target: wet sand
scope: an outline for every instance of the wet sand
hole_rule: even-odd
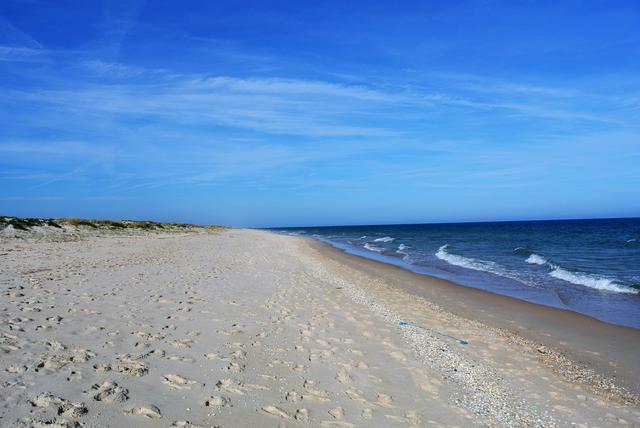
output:
[[[437,304],[453,314],[481,322],[494,328],[506,329],[536,343],[547,345],[565,354],[574,361],[584,363],[609,377],[617,379],[619,383],[635,393],[640,393],[640,372],[637,367],[640,360],[640,330],[606,323],[591,317],[574,312],[530,303],[522,300],[460,285],[449,281],[408,271],[398,267],[344,252],[329,245],[310,240],[310,245],[325,256],[345,265],[382,279],[388,284]]]
[[[350,256],[308,240],[252,230],[230,230],[201,233],[117,235],[82,233],[72,240],[45,235],[0,238],[0,353],[0,426],[36,427],[167,426],[189,427],[288,426],[352,427],[357,426],[567,426],[614,426],[640,424],[639,399],[619,382],[637,386],[637,378],[626,374],[636,349],[625,345],[622,340],[638,338],[635,331],[596,325],[593,320],[560,311],[555,312],[428,278],[418,277],[400,269]],[[562,355],[582,355],[586,349],[601,354],[582,365]],[[597,365],[614,359],[619,362],[614,381]],[[600,328],[599,339],[588,338],[587,331]],[[606,348],[605,332],[615,337]],[[567,324],[554,332],[555,321]],[[564,340],[573,331],[573,341]]]

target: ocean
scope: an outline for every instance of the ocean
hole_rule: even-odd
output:
[[[282,233],[312,237],[350,253],[396,265],[415,272],[450,280],[462,285],[486,290],[539,304],[576,311],[615,324],[640,328],[640,218],[627,219],[613,219],[426,224],[281,228],[275,229]]]

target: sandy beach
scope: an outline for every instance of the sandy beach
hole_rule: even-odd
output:
[[[544,307],[453,284],[347,254],[308,239],[254,230],[230,229],[161,233],[80,234],[70,240],[57,233],[3,235],[0,241],[0,280],[2,295],[0,310],[0,426],[32,427],[174,426],[181,427],[362,426],[640,426],[640,377],[636,367],[640,357],[640,330],[614,326],[575,313]]]

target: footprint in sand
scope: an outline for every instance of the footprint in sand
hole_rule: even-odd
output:
[[[231,401],[228,397],[222,396],[212,396],[205,402],[205,406],[210,407],[230,407],[231,405]]]
[[[50,323],[55,324],[60,324],[63,319],[61,316],[50,316],[52,317],[47,317],[46,320],[47,321]]]
[[[124,359],[113,365],[102,363],[96,363],[93,367],[97,372],[101,373],[105,373],[114,370],[125,375],[133,377],[140,377],[146,375],[148,372],[148,368],[147,364],[141,362],[125,359]]]
[[[243,386],[245,390],[250,391],[265,391],[269,390],[269,388],[263,385],[257,384],[244,384]]]
[[[262,406],[262,410],[267,413],[284,419],[290,419],[290,416],[283,410],[275,406],[272,405]]]
[[[128,389],[121,387],[116,383],[111,381],[105,381],[101,383],[93,385],[90,390],[84,392],[86,393],[93,394],[93,399],[97,401],[108,403],[124,402],[124,401],[128,400]]]
[[[58,397],[56,397],[50,393],[42,393],[37,395],[30,400],[29,401],[32,406],[44,408],[48,407],[53,404],[57,404],[58,400],[62,400]]]
[[[163,380],[162,382],[168,385],[172,388],[177,389],[190,389],[191,384],[195,383],[195,381],[185,378],[179,375],[173,374],[168,374],[163,376]]]
[[[70,421],[66,419],[60,418],[50,419],[44,420],[29,418],[23,418],[16,421],[12,426],[14,428],[32,428],[36,427],[65,428],[79,428],[83,426],[76,421]]]
[[[144,406],[139,407],[135,407],[125,411],[128,414],[145,416],[145,417],[153,419],[157,419],[162,417],[160,410],[158,407],[152,404],[149,404]]]
[[[405,413],[404,417],[397,416],[393,415],[385,415],[386,419],[404,423],[411,427],[416,427],[420,426],[421,420],[420,416],[414,411],[410,410]]]
[[[302,396],[304,400],[329,401],[329,399],[327,391],[321,390],[315,388],[315,384],[313,381],[305,380],[304,385],[303,385],[305,389],[306,393]]]
[[[34,371],[38,372],[43,369],[47,371],[57,371],[65,366],[70,363],[70,359],[68,357],[59,355],[54,355],[46,357],[36,365]]]
[[[302,408],[296,410],[295,419],[301,422],[308,422],[310,417],[310,413],[308,409]]]
[[[338,407],[328,411],[329,415],[330,415],[334,418],[340,420],[344,418],[344,410],[342,407]]]
[[[95,353],[89,350],[85,349],[78,349],[80,348],[72,350],[71,358],[70,359],[71,361],[76,363],[81,362],[86,362],[95,357],[96,355]]]
[[[377,404],[381,406],[382,407],[389,408],[393,408],[393,401],[392,397],[386,394],[378,394],[377,399]]]
[[[190,357],[174,356],[169,356],[168,355],[167,360],[171,361],[175,361],[185,363],[194,363],[195,361],[195,359]]]
[[[351,423],[344,421],[331,420],[329,421],[322,421],[320,424],[321,427],[331,427],[350,428],[355,428],[355,425]]]
[[[57,341],[53,340],[46,342],[47,349],[50,351],[60,351],[68,349],[65,345]]]
[[[60,416],[76,418],[83,416],[88,413],[88,409],[84,403],[73,403],[63,398],[54,396],[50,393],[41,393],[30,400],[31,405],[35,407],[46,408],[52,405],[58,406],[57,413]]]
[[[335,379],[342,384],[349,384],[353,382],[353,379],[345,369],[341,369],[338,373]]]
[[[245,366],[243,363],[242,365],[235,362],[230,362],[227,366],[222,368],[221,370],[230,372],[235,373],[239,373],[245,370]]]
[[[88,409],[84,403],[72,403],[67,401],[63,401],[59,406],[58,411],[58,415],[67,417],[76,418],[83,416],[88,413]]]
[[[98,363],[93,365],[94,370],[98,372],[99,373],[104,373],[108,372],[112,370],[112,366],[109,364],[102,363]]]
[[[187,339],[177,339],[179,340],[174,340],[168,343],[172,346],[179,349],[190,348],[192,343],[193,343],[193,340]]]
[[[368,420],[372,419],[373,415],[373,410],[369,408],[367,408],[363,410],[361,414],[362,419]]]
[[[216,383],[216,387],[220,390],[222,390],[236,394],[240,395],[244,395],[243,384],[235,379],[226,378],[220,380]]]
[[[173,422],[172,427],[187,428],[204,428],[200,425],[194,424],[188,421],[184,420],[178,420]]]
[[[294,391],[290,391],[286,393],[285,396],[286,401],[291,402],[296,402],[302,399],[302,397],[298,392]]]
[[[229,356],[229,358],[236,359],[241,359],[246,358],[247,352],[243,350],[235,350],[237,351],[233,351]]]
[[[267,374],[260,374],[260,377],[264,379],[276,382],[278,379],[278,377],[273,375]]]
[[[147,374],[149,370],[147,364],[137,361],[127,359],[123,359],[114,365],[115,370],[128,376],[135,377],[141,377]]]
[[[355,401],[368,405],[369,401],[363,397],[362,398],[361,392],[359,392],[353,389],[345,390],[345,394],[350,398],[348,399]]]

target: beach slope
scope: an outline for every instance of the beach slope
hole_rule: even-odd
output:
[[[397,272],[367,262],[366,266],[308,240],[261,231],[229,230],[197,232],[82,235],[70,240],[54,235],[3,237],[0,241],[0,281],[2,296],[0,308],[0,426],[177,426],[181,427],[294,426],[350,427],[355,426],[551,426],[555,425],[614,426],[640,424],[636,378],[616,379],[593,358],[578,361],[585,350],[549,335],[549,341],[511,327],[517,314],[497,311],[493,317],[486,316],[490,295],[457,305],[450,294],[438,293],[438,287],[458,287],[424,278],[425,293],[416,292],[417,285]],[[611,355],[621,354],[620,362],[630,361],[637,349],[612,344],[606,351]],[[627,330],[630,340],[639,338],[636,330]],[[531,308],[522,317],[536,318]],[[588,351],[598,353],[597,342]],[[528,318],[521,325],[532,325]]]

